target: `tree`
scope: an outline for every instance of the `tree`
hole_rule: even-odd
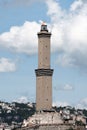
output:
[[[69,129],[65,129],[68,130],[74,130],[71,126]]]

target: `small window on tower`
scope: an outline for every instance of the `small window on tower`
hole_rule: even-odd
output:
[[[43,30],[46,30],[46,27],[44,25]]]
[[[41,25],[41,31],[47,31],[48,33],[47,26],[48,25],[43,25],[45,24]]]

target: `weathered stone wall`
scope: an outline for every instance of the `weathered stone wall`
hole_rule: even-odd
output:
[[[16,130],[66,130],[70,128],[73,128],[75,130],[85,130],[85,127],[84,126],[80,126],[76,127],[78,126],[66,125],[44,125],[42,126],[36,126],[32,128],[33,127],[29,128],[29,127],[18,129]]]

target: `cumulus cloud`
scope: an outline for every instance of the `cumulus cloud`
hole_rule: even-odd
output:
[[[73,86],[69,84],[64,84],[66,85],[59,85],[54,87],[54,88],[56,91],[59,90],[66,91],[70,91],[74,89],[74,87]]]
[[[40,25],[38,23],[34,22],[30,22],[26,21],[23,26],[18,27],[18,26],[11,27],[10,31],[8,32],[2,33],[0,36],[0,45],[9,49],[10,50],[14,51],[15,52],[22,53],[31,54],[29,55],[34,54],[37,52],[37,31],[39,31],[40,27]]]
[[[72,90],[73,88],[71,85],[67,84],[64,86],[64,90]]]
[[[48,11],[47,10],[47,14],[50,18],[50,23],[47,24],[52,28],[52,45],[51,49],[52,52],[56,52],[58,54],[57,63],[62,66],[72,66],[82,68],[87,68],[87,25],[87,1],[85,0],[75,0],[72,4],[68,10],[63,10],[58,2],[54,0],[45,0],[44,2],[46,3]],[[39,25],[36,21],[32,22],[26,21],[23,25],[19,27],[20,26],[11,27],[10,31],[8,32],[2,33],[0,36],[0,46],[3,46],[12,50],[15,52],[29,54],[29,55],[34,54],[37,52],[37,33],[40,29],[40,23]],[[27,0],[26,1],[25,3],[30,2]],[[16,1],[20,3],[20,0]],[[21,1],[23,2],[25,0]],[[12,0],[15,1],[17,0]]]
[[[0,72],[12,72],[16,71],[16,66],[14,62],[9,59],[5,58],[0,58]]]
[[[66,102],[58,101],[53,102],[53,106],[59,106],[57,107],[61,106],[62,107],[67,106],[71,106],[76,108],[77,109],[87,109],[87,97],[81,100],[76,104],[71,104],[65,101]]]
[[[28,98],[24,96],[23,96],[15,100],[14,101],[14,102],[23,103],[28,103]]]
[[[65,106],[69,106],[69,103],[67,102],[55,102],[54,101],[53,106],[57,106],[60,107],[58,106],[64,107]]]
[[[80,8],[81,8],[81,7],[83,4],[82,0],[76,0],[71,6],[71,11],[74,11]]]
[[[81,100],[76,106],[76,108],[83,109],[87,109],[87,98],[85,98]]]
[[[57,52],[58,52],[58,58],[57,60],[58,64],[62,65],[63,66],[74,66],[86,68],[87,66],[87,62],[86,57],[87,53],[86,49],[87,51],[87,1],[83,0],[75,0],[73,4],[70,7],[67,13],[67,10],[62,10],[60,6],[56,1],[52,0],[47,0],[48,11],[48,15],[49,15],[51,19],[52,29],[52,51]]]

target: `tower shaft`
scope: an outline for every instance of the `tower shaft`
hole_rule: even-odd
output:
[[[38,33],[38,68],[40,68],[49,69],[50,67],[50,38],[51,34],[47,32],[48,33],[44,32],[46,33],[42,32],[39,32],[41,33]]]
[[[41,30],[38,34],[38,69],[35,70],[36,74],[36,109],[37,111],[42,110],[50,110],[52,107],[52,79],[53,69],[50,69],[50,41],[51,33],[49,33],[47,29],[47,25],[41,25]]]

